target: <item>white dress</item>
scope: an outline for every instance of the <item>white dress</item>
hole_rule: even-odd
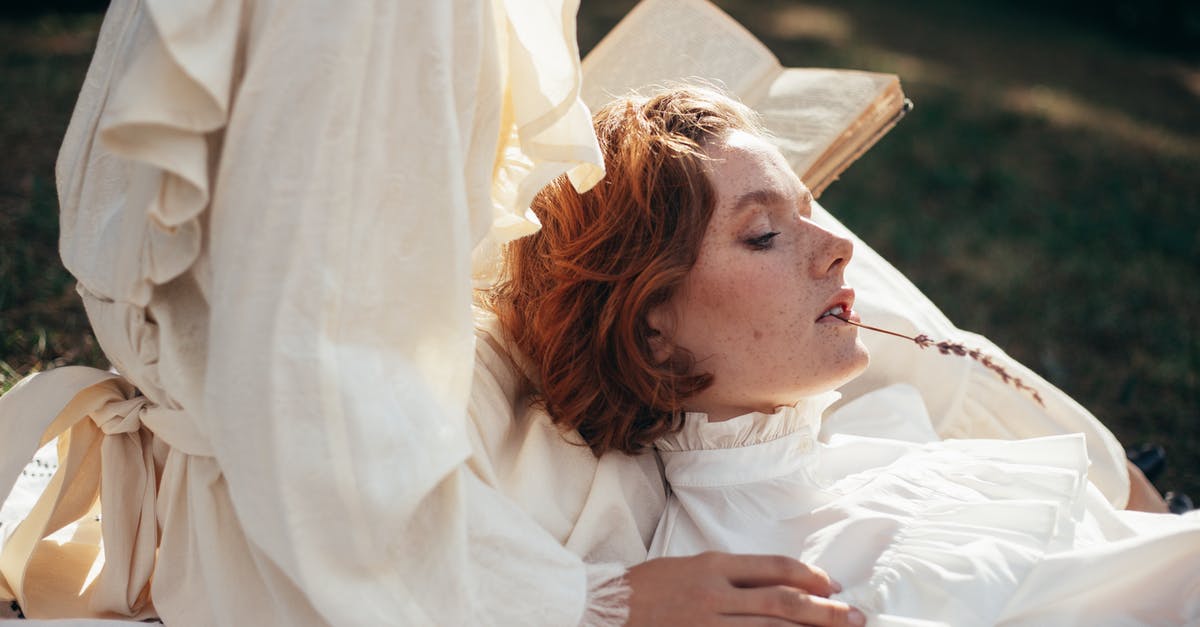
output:
[[[687,414],[683,431],[657,442],[672,492],[650,550],[651,557],[689,555],[708,550],[791,555],[825,570],[844,587],[837,597],[866,612],[871,625],[1179,625],[1200,623],[1200,518],[1116,511],[1087,480],[1088,458],[1081,434],[1012,441],[982,440],[935,440],[918,393],[909,386],[893,386],[857,399],[831,416],[830,425],[846,430],[868,429],[895,440],[834,433],[826,444],[819,439],[820,415],[838,395],[820,395],[770,414],[754,413],[713,424],[702,414]]]

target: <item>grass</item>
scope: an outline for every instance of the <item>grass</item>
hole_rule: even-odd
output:
[[[0,392],[6,391],[23,375],[57,365],[75,363],[107,367],[75,294],[73,280],[62,268],[57,255],[57,200],[54,185],[54,159],[95,43],[99,20],[97,15],[69,16],[51,15],[31,21],[0,23],[0,155],[0,385]]]
[[[1200,495],[1200,293],[1200,70],[1181,58],[1151,52],[1066,20],[991,3],[850,1],[721,0],[717,2],[765,41],[787,65],[861,68],[898,73],[917,109],[826,192],[822,203],[916,282],[958,325],[987,335],[1097,414],[1124,442],[1155,441],[1167,446],[1170,458],[1161,486]],[[0,23],[0,259],[0,392],[25,373],[61,363],[105,364],[57,256],[53,160],[87,63],[100,20],[86,16]],[[579,27],[581,47],[587,50],[626,12],[633,2],[584,0]]]

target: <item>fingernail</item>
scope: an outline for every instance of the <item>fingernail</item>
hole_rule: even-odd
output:
[[[841,584],[835,580],[834,581],[831,577],[830,581],[831,587],[834,593],[840,593],[843,589]]]
[[[848,619],[851,624],[857,626],[865,625],[866,619],[865,615],[857,609],[851,608],[848,614]]]

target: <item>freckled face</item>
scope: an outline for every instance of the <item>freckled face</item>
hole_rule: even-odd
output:
[[[852,254],[852,243],[811,222],[811,194],[787,165],[781,154],[761,137],[738,131],[707,147],[706,152],[712,159],[708,174],[716,192],[716,205],[700,247],[697,262],[672,300],[650,314],[649,322],[671,344],[690,350],[696,360],[696,370],[713,374],[713,385],[685,402],[685,410],[706,412],[713,421],[795,403],[800,398],[835,388],[863,371],[869,359],[855,327],[823,313],[840,304],[852,318],[853,292],[844,283],[843,271]]]

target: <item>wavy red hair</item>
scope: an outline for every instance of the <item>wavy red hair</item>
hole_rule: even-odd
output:
[[[704,146],[736,130],[762,132],[751,109],[708,88],[679,88],[648,97],[627,97],[611,103],[594,115],[594,126],[605,158],[606,177],[585,194],[577,193],[564,175],[539,192],[531,207],[542,223],[541,231],[513,242],[507,247],[503,277],[485,298],[514,342],[530,358],[541,380],[535,397],[557,424],[578,430],[596,455],[615,449],[630,453],[642,451],[656,439],[679,428],[681,402],[711,384],[711,374],[694,372],[694,358],[684,350],[674,349],[667,362],[656,361],[651,346],[655,332],[646,323],[649,310],[670,300],[693,265],[715,204],[715,193],[706,173]]]

